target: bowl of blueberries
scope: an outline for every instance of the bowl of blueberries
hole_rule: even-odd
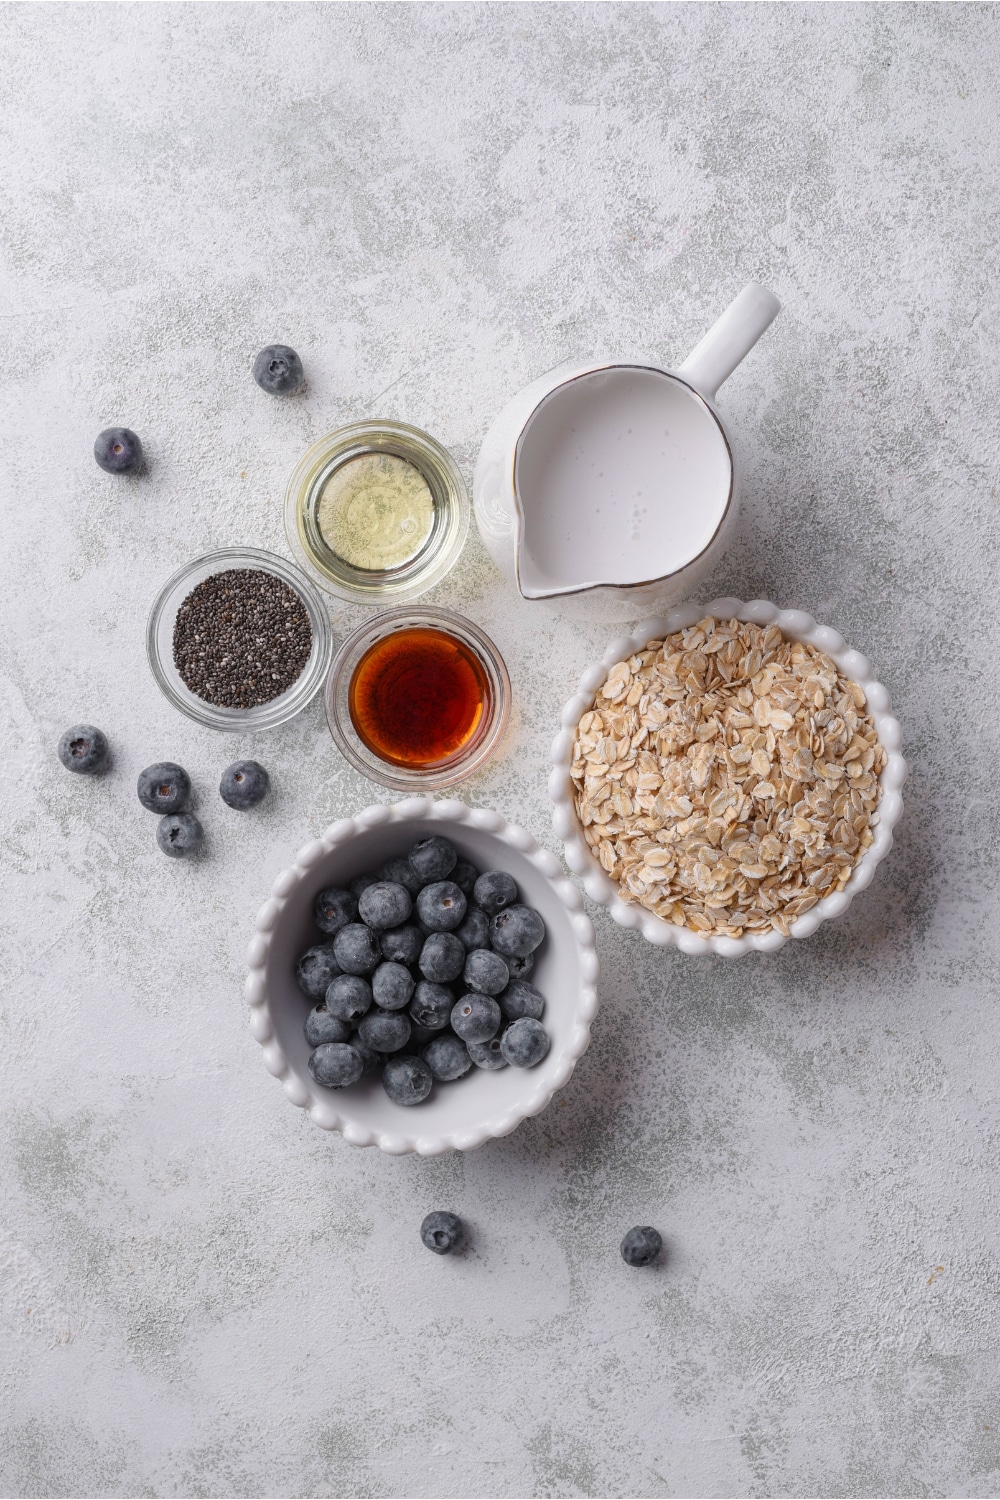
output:
[[[597,1002],[598,965],[592,927],[577,887],[565,876],[556,857],[494,811],[424,797],[374,807],[334,823],[280,874],[258,915],[245,988],[252,1033],[289,1099],[319,1125],[358,1145],[375,1145],[392,1154],[469,1150],[506,1133],[545,1108],[586,1049]]]

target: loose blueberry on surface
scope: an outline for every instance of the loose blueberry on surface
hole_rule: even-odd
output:
[[[464,1236],[464,1227],[459,1217],[452,1213],[444,1211],[436,1211],[428,1214],[422,1222],[420,1229],[420,1237],[426,1248],[439,1255],[449,1254],[459,1247]]]
[[[357,920],[357,900],[350,892],[337,887],[323,889],[316,897],[314,903],[314,914],[317,926],[327,935],[334,936],[344,927]]]
[[[417,842],[409,852],[409,861],[421,884],[442,881],[451,873],[458,861],[458,851],[449,839],[439,836],[432,836]]]
[[[537,1019],[523,1015],[511,1023],[502,1034],[501,1045],[503,1056],[512,1066],[526,1068],[534,1066],[546,1056],[551,1044],[549,1034]]]
[[[495,1071],[509,1066],[502,1052],[502,1045],[500,1036],[495,1036],[484,1042],[467,1044],[469,1055],[474,1065],[485,1071]]]
[[[517,898],[517,886],[510,874],[499,871],[488,871],[478,877],[473,888],[473,899],[491,917],[502,909],[511,905]]]
[[[220,782],[220,796],[227,805],[236,810],[246,810],[258,804],[267,794],[270,789],[270,779],[267,771],[257,762],[249,760],[236,762],[225,769]]]
[[[465,895],[453,882],[446,880],[426,885],[417,896],[416,908],[419,920],[433,931],[453,931],[461,922],[466,913],[467,903]]]
[[[495,1035],[501,1023],[501,1013],[497,1002],[490,996],[470,992],[461,997],[452,1010],[450,1021],[453,1031],[465,1042],[483,1042]]]
[[[393,1102],[406,1107],[421,1103],[430,1093],[433,1083],[431,1071],[423,1060],[414,1056],[398,1056],[387,1059],[382,1076],[383,1089]]]
[[[327,989],[332,981],[342,973],[341,969],[336,960],[332,944],[315,945],[301,955],[296,965],[296,978],[300,989],[309,997],[321,1001],[324,997]]]
[[[470,903],[462,922],[455,930],[456,935],[468,951],[489,947],[489,916],[479,907]]]
[[[433,982],[446,984],[458,978],[463,970],[467,952],[457,937],[450,932],[432,932],[425,940],[418,961],[418,966],[424,978]]]
[[[443,1032],[435,1036],[424,1048],[423,1058],[433,1077],[439,1081],[453,1081],[467,1073],[472,1068],[472,1061],[465,1043],[457,1036],[451,1032]]]
[[[415,898],[424,883],[416,874],[407,858],[395,858],[386,862],[379,871],[377,877],[379,881],[393,883],[401,885],[410,893],[411,898]]]
[[[478,873],[474,866],[467,861],[460,860],[450,872],[449,877],[460,888],[467,899],[471,900],[472,892]]]
[[[407,965],[415,964],[420,954],[426,936],[415,925],[406,925],[381,933],[380,942],[384,958]]]
[[[505,955],[505,961],[508,966],[511,980],[518,979],[526,979],[533,969],[537,955],[533,952],[523,956],[511,955]]]
[[[379,939],[373,931],[362,923],[351,922],[339,930],[334,938],[334,951],[341,968],[346,974],[362,975],[369,974],[380,960],[381,954]]]
[[[365,923],[375,929],[388,929],[401,925],[407,921],[412,911],[412,903],[409,893],[402,885],[386,882],[378,882],[366,888],[358,900],[358,914]]]
[[[354,1047],[345,1043],[329,1043],[317,1046],[308,1059],[309,1070],[316,1082],[328,1088],[340,1088],[348,1086],[360,1078],[363,1068],[362,1058]]]
[[[378,877],[371,874],[363,874],[356,877],[349,882],[347,888],[355,898],[355,900],[359,900],[362,893],[369,887],[377,883]]]
[[[349,1023],[334,1016],[322,1001],[314,1007],[307,1017],[304,1026],[305,1039],[312,1049],[324,1044],[348,1042],[350,1036],[351,1028]]]
[[[509,981],[509,971],[506,962],[499,954],[484,948],[469,952],[463,972],[463,982],[468,990],[495,996],[505,989]]]
[[[375,1002],[381,1008],[387,1010],[401,1010],[408,1005],[413,994],[415,986],[414,978],[403,964],[392,961],[382,961],[374,971],[371,978],[371,986]]]
[[[524,1016],[537,1020],[541,1020],[545,1007],[545,1000],[541,993],[531,984],[522,980],[511,980],[506,989],[497,996],[503,1018],[507,1021],[513,1021]]]
[[[623,1259],[630,1267],[643,1267],[655,1262],[662,1249],[662,1237],[656,1229],[650,1226],[635,1226],[628,1231],[621,1241],[620,1252]]]
[[[369,1011],[373,1002],[372,986],[361,976],[349,973],[345,973],[333,978],[325,993],[325,1004],[332,1016],[349,1024],[356,1022]]]
[[[204,835],[201,823],[191,812],[165,814],[159,821],[156,834],[157,842],[161,850],[170,857],[184,857],[197,851],[203,843]]]
[[[137,782],[137,794],[142,805],[149,811],[160,814],[181,812],[187,807],[191,790],[190,778],[182,767],[174,763],[154,763],[140,772]]]
[[[300,356],[289,346],[275,344],[264,347],[255,358],[252,371],[254,380],[267,393],[275,395],[289,395],[299,388],[304,378],[304,372]]]
[[[141,442],[136,433],[129,429],[121,427],[114,427],[103,430],[94,442],[94,457],[100,468],[106,472],[118,474],[135,472],[142,466],[143,454]]]
[[[406,1012],[394,1011],[384,1011],[373,1008],[363,1017],[358,1028],[358,1036],[363,1043],[377,1052],[388,1053],[396,1052],[408,1042],[411,1030],[410,1020]]]
[[[493,917],[490,926],[490,939],[492,947],[501,954],[521,957],[533,952],[541,943],[545,935],[545,928],[542,918],[534,909],[521,905],[515,905],[506,908]]]
[[[108,742],[103,732],[94,726],[86,724],[78,724],[65,731],[59,739],[57,750],[59,759],[65,768],[79,774],[92,775],[104,772],[109,762],[109,749]]]
[[[430,1030],[439,1031],[447,1026],[455,1001],[454,992],[445,985],[422,980],[416,986],[409,1008],[409,1013],[415,1023]]]

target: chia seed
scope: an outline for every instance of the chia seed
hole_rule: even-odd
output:
[[[205,701],[221,707],[249,709],[276,699],[296,682],[307,664],[312,647],[312,631],[307,611],[299,595],[279,577],[260,569],[245,568],[216,573],[199,583],[179,606],[174,624],[173,661],[186,687]]]

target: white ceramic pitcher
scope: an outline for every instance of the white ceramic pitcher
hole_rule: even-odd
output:
[[[667,371],[639,361],[608,360],[566,364],[535,381],[511,400],[491,426],[481,448],[474,475],[474,510],[483,540],[497,564],[526,600],[541,600],[567,613],[605,621],[633,619],[649,609],[674,604],[687,597],[722,554],[739,499],[732,447],[714,404],[717,391],[781,310],[779,301],[762,286],[749,285],[742,291],[677,370]]]

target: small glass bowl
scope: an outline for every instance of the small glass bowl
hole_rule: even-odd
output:
[[[468,778],[493,756],[506,730],[510,716],[511,690],[506,664],[491,639],[475,623],[451,611],[429,607],[421,609],[401,608],[386,611],[345,638],[331,666],[324,692],[326,715],[332,737],[343,756],[370,780],[393,790],[422,792],[450,787]],[[480,725],[471,740],[448,759],[425,768],[408,768],[382,759],[363,742],[353,724],[350,709],[350,688],[357,666],[371,646],[396,631],[425,627],[454,637],[474,655],[484,675],[487,700]]]
[[[466,541],[471,511],[464,481],[451,455],[432,436],[407,424],[384,421],[365,421],[340,428],[315,443],[295,466],[287,486],[285,500],[285,537],[298,563],[325,590],[346,601],[374,606],[401,605],[434,587],[452,569]],[[414,466],[424,478],[431,494],[433,509],[429,533],[413,554],[392,568],[370,569],[351,564],[332,550],[321,533],[317,510],[330,477],[356,459],[372,454],[392,455]]]
[[[321,686],[329,668],[335,644],[325,599],[296,566],[267,551],[250,548],[228,548],[201,555],[178,569],[159,592],[150,612],[146,636],[148,660],[155,680],[169,701],[186,716],[211,729],[233,732],[273,728],[290,720],[310,702]],[[173,659],[173,633],[178,608],[197,585],[214,574],[245,568],[262,570],[278,577],[296,592],[308,613],[312,634],[312,649],[303,671],[291,687],[274,699],[249,709],[226,708],[209,703],[191,691],[180,676]]]

